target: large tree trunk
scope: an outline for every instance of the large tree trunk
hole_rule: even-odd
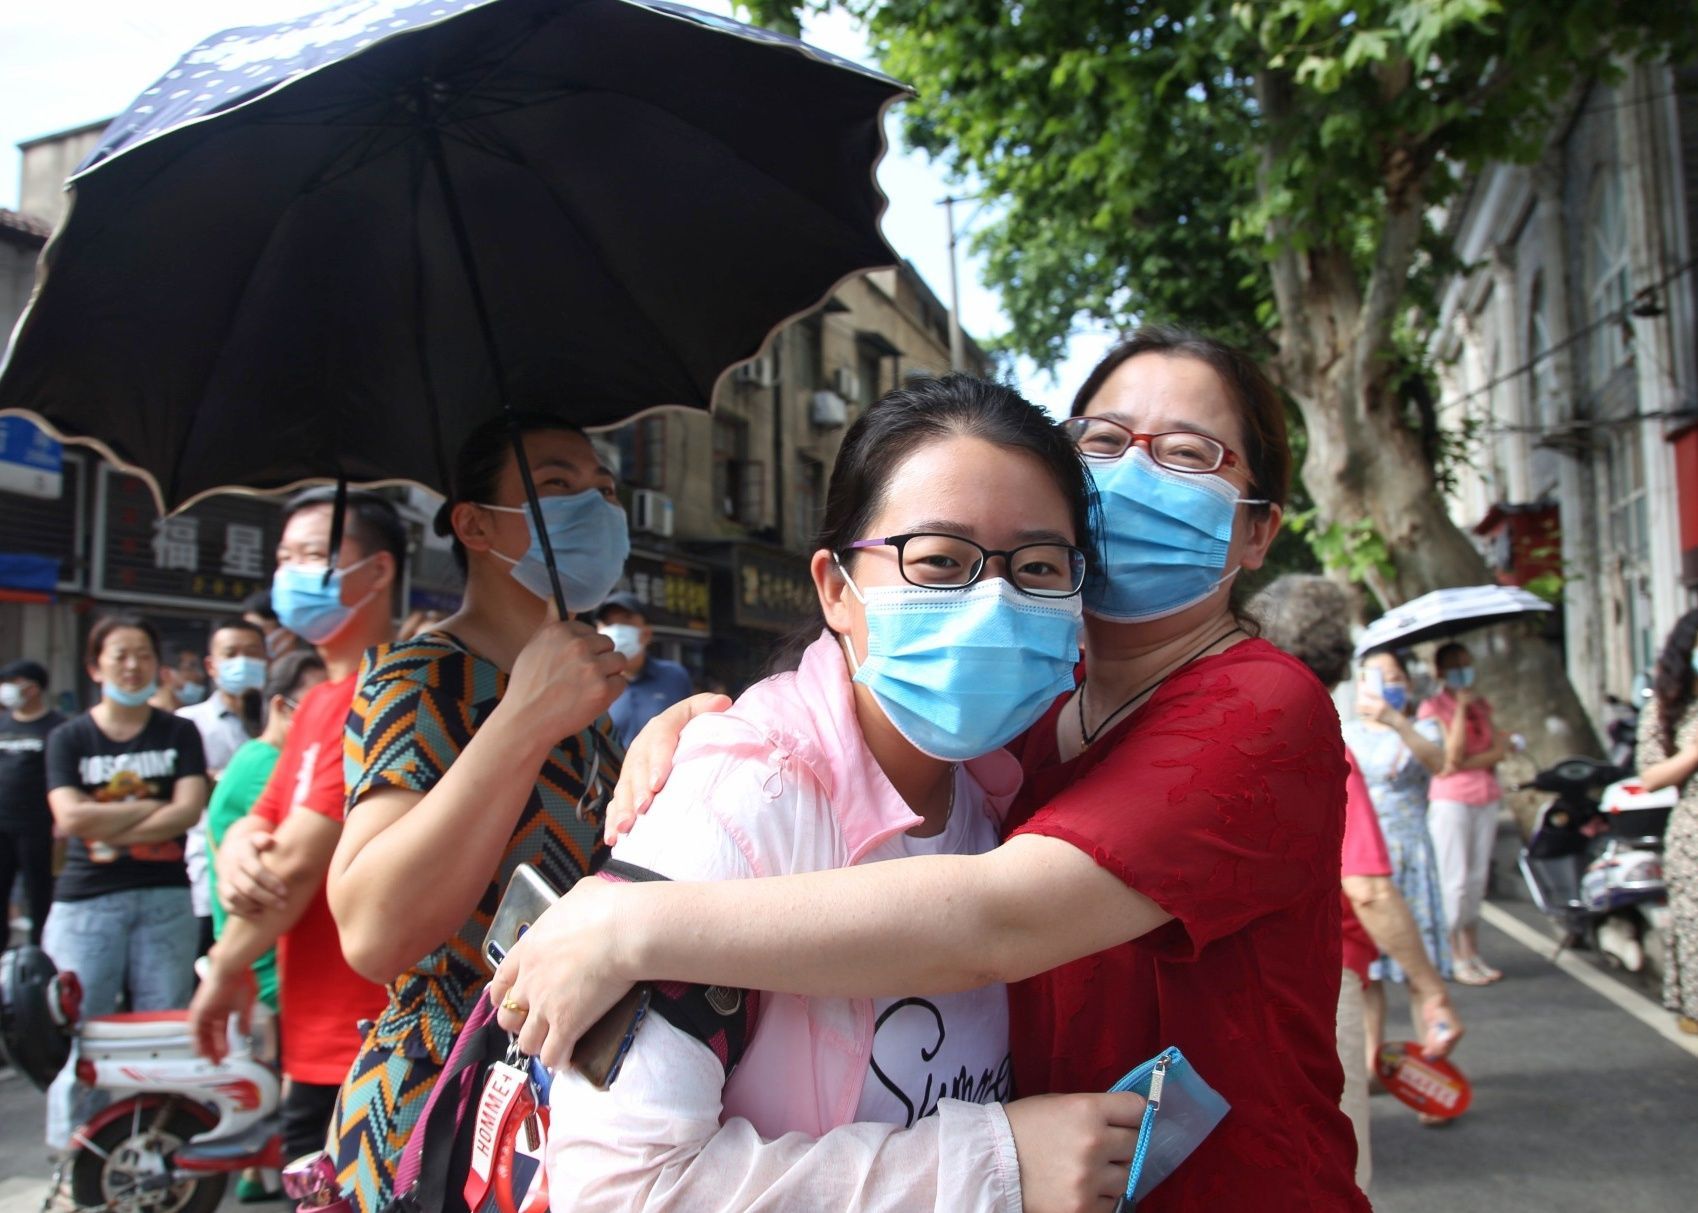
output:
[[[1386,609],[1433,590],[1494,581],[1481,555],[1448,515],[1431,464],[1404,418],[1392,381],[1392,326],[1404,295],[1423,221],[1423,155],[1418,148],[1385,155],[1387,214],[1374,261],[1365,284],[1344,233],[1339,244],[1301,247],[1277,218],[1269,234],[1274,251],[1269,271],[1280,322],[1276,370],[1304,417],[1309,446],[1302,473],[1322,527],[1370,519],[1391,556],[1390,575],[1368,574],[1369,587]],[[1499,726],[1524,737],[1530,759],[1543,765],[1570,752],[1602,753],[1596,733],[1569,682],[1558,647],[1518,625],[1469,636],[1482,689],[1494,703]],[[1291,120],[1290,81],[1282,72],[1268,71],[1254,82],[1265,125],[1264,186],[1272,179],[1283,125]]]
[[[1302,473],[1322,525],[1369,518],[1385,541],[1394,566],[1390,577],[1369,577],[1374,594],[1389,608],[1434,589],[1490,583],[1495,579],[1477,550],[1447,513],[1431,467],[1421,453],[1419,440],[1403,422],[1387,383],[1361,384],[1347,371],[1323,375],[1311,389],[1289,384],[1304,416],[1310,445]],[[1495,706],[1499,726],[1526,739],[1526,755],[1505,764],[1505,787],[1529,777],[1532,771],[1571,753],[1602,754],[1599,740],[1568,679],[1559,646],[1543,636],[1539,624],[1517,623],[1463,635],[1479,667],[1479,685]],[[1511,797],[1524,827],[1528,820],[1526,797]],[[1352,404],[1379,394],[1378,407],[1358,408]],[[1343,356],[1332,366],[1347,366],[1352,360]]]

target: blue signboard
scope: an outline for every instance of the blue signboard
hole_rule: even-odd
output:
[[[58,499],[62,490],[63,446],[24,417],[0,417],[0,490],[47,499]]]

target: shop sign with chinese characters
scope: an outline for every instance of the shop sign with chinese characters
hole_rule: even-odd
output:
[[[645,620],[656,633],[705,638],[711,632],[710,573],[704,565],[641,551],[632,551],[627,564],[630,591],[643,607]]]
[[[97,523],[93,590],[94,596],[127,601],[194,607],[234,607],[251,593],[269,586],[280,529],[280,505],[275,501],[238,494],[222,494],[202,501],[183,513],[161,518],[145,482],[102,464],[97,484],[96,509]]]
[[[734,585],[735,623],[741,627],[782,632],[790,631],[817,611],[817,596],[806,557],[782,550],[742,545],[734,550]]]

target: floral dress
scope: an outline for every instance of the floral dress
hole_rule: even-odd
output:
[[[1437,874],[1437,862],[1426,819],[1430,775],[1394,729],[1354,719],[1343,726],[1344,737],[1366,780],[1380,823],[1392,867],[1393,880],[1408,905],[1433,964],[1447,980],[1451,975],[1450,947]],[[1393,959],[1383,955],[1370,966],[1370,979],[1404,982],[1407,975]],[[1414,728],[1436,744],[1443,744],[1442,727],[1437,720],[1418,720]]]
[[[1664,970],[1663,998],[1666,1009],[1698,1020],[1698,778],[1688,780],[1669,819],[1664,841],[1663,870],[1668,892],[1670,920]],[[1636,758],[1640,771],[1698,742],[1698,700],[1686,705],[1674,734],[1674,751],[1665,748],[1660,705],[1654,698],[1646,706],[1640,718]]]

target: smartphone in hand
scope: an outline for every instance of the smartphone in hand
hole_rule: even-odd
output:
[[[483,944],[484,959],[492,971],[500,965],[517,941],[542,914],[559,899],[560,895],[532,865],[520,863],[515,869],[497,909]]]
[[[602,1090],[611,1085],[646,1013],[651,990],[646,983],[633,988],[576,1042],[571,1059],[572,1066]],[[531,864],[517,865],[486,935],[483,947],[483,957],[492,970],[498,967],[527,930],[561,896]]]

